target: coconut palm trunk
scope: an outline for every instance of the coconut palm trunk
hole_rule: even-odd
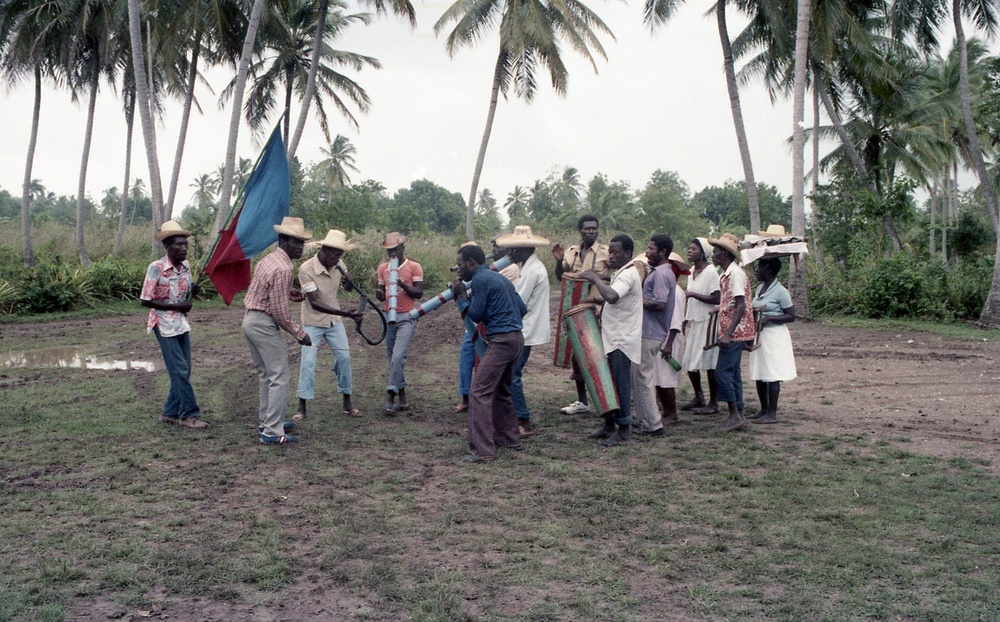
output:
[[[185,99],[175,153],[173,166],[168,194],[165,206],[166,220],[171,218],[176,195],[187,132],[194,95],[194,91],[198,73],[198,65],[202,34],[199,26],[192,47],[192,52],[187,79]]]
[[[723,52],[726,80],[730,103],[744,174],[749,210],[751,233],[761,230],[759,206],[757,189],[741,106],[738,85],[735,72],[732,48],[727,26],[725,4],[725,0],[718,0],[716,4],[716,13],[721,45]]]
[[[468,200],[466,220],[466,239],[474,239],[474,232],[473,225],[478,187],[484,163],[498,102],[504,68],[507,56],[506,50],[501,49],[497,59],[492,86],[490,102],[486,123],[476,163]]]
[[[215,231],[221,230],[225,226],[229,213],[229,207],[232,191],[237,145],[243,98],[254,45],[266,0],[254,0],[241,54],[237,75],[232,97],[232,109],[226,157],[215,224]]]
[[[287,158],[290,164],[293,159],[303,132],[312,99],[315,95],[316,83],[322,45],[324,28],[328,7],[328,0],[321,0],[318,7],[317,24],[313,44],[313,48],[311,56],[311,64],[309,70],[306,87],[296,125],[294,134],[288,142]]]
[[[31,236],[31,210],[32,206],[31,181],[34,154],[36,149],[38,129],[40,117],[41,97],[42,92],[41,69],[37,64],[34,69],[34,84],[35,88],[32,121],[22,189],[21,212],[22,261],[27,268],[35,265],[35,258],[33,252]]]
[[[76,236],[77,250],[81,263],[85,266],[90,266],[91,262],[86,250],[84,230],[85,212],[85,197],[86,181],[90,150],[92,140],[93,128],[100,74],[98,65],[93,63],[89,83],[90,95],[89,99],[84,141],[78,185],[76,212]]]
[[[805,145],[804,116],[806,77],[808,66],[808,49],[811,7],[811,0],[798,0],[794,65],[793,108],[793,155],[792,234],[801,238],[805,238],[804,192],[804,149]],[[804,262],[795,259],[790,265],[790,278],[791,296],[795,299],[797,315],[809,317],[809,311],[805,279]]]
[[[159,224],[155,222],[162,216],[163,198],[161,180],[156,149],[155,132],[153,122],[150,90],[143,61],[141,21],[139,10],[139,0],[128,0],[129,29],[136,94],[136,100],[143,134],[149,172],[152,208],[155,227]]]
[[[125,161],[123,185],[121,196],[118,229],[113,251],[113,256],[118,257],[120,255],[124,237],[127,213],[129,184],[134,124],[135,101],[136,97],[134,92],[125,96],[129,97],[128,108],[126,115],[127,128]]]

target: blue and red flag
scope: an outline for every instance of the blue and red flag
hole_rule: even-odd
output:
[[[237,210],[230,223],[220,234],[219,240],[204,269],[227,305],[231,303],[236,294],[247,289],[251,281],[251,259],[277,241],[278,235],[272,226],[281,223],[283,218],[289,215],[290,195],[290,177],[286,153],[280,129],[275,128],[244,190],[242,206]]]

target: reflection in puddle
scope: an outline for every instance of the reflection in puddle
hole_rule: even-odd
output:
[[[162,361],[132,360],[118,360],[89,354],[81,347],[72,346],[31,351],[12,351],[0,355],[0,368],[79,368],[83,369],[156,371],[163,369]]]

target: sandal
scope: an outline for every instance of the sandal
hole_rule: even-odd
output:
[[[707,406],[706,402],[701,402],[696,399],[692,399],[681,407],[680,410],[685,411],[689,411],[693,410]]]
[[[356,408],[349,409],[344,409],[344,414],[349,417],[358,418],[362,417],[362,414],[360,410]]]
[[[703,407],[694,409],[693,413],[697,415],[715,415],[719,413],[719,409],[716,407],[705,406]]]

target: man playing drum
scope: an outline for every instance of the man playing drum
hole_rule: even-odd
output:
[[[409,318],[409,314],[415,307],[414,301],[423,296],[423,272],[420,264],[404,257],[406,237],[395,231],[386,235],[381,245],[390,261],[394,259],[398,262],[396,285],[398,289],[396,307],[397,321],[388,325],[385,340],[390,369],[385,408],[385,414],[394,415],[399,411],[406,411],[410,407],[406,397],[405,389],[406,385],[405,372],[406,357],[417,320]],[[387,291],[391,288],[389,262],[383,262],[378,267],[378,285],[376,291],[376,298],[385,303],[384,310],[388,312],[390,308]]]
[[[578,218],[578,228],[581,238],[581,245],[572,245],[566,250],[558,243],[552,247],[552,253],[555,260],[555,272],[557,280],[562,280],[564,273],[575,273],[589,270],[601,275],[604,281],[608,281],[612,270],[609,260],[609,247],[597,242],[599,223],[597,216],[586,214]],[[586,413],[592,410],[589,405],[585,384],[575,360],[572,363],[573,372],[571,378],[575,381],[578,398],[575,402],[561,409],[564,414]],[[558,317],[557,322],[562,320]]]
[[[630,441],[630,428],[632,421],[630,406],[631,394],[631,364],[641,365],[642,311],[642,276],[632,260],[634,242],[628,235],[620,235],[613,238],[609,247],[609,261],[611,268],[616,270],[609,283],[605,283],[601,275],[591,269],[582,273],[581,277],[591,282],[599,291],[605,302],[602,316],[601,337],[618,397],[619,410],[604,414],[604,426],[591,434],[591,438],[601,439],[601,444],[607,446],[626,444]]]

